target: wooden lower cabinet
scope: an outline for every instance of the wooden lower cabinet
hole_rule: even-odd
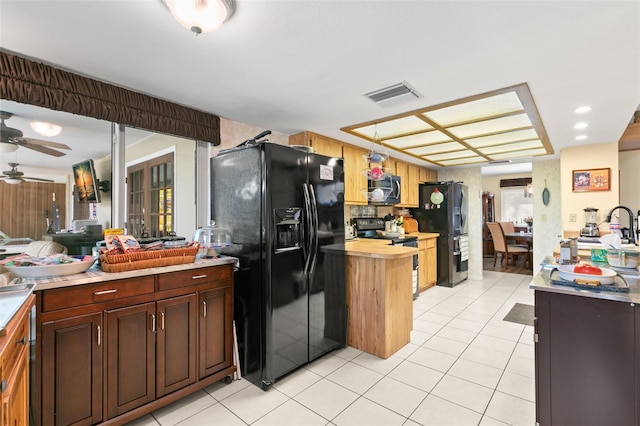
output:
[[[107,394],[107,418],[111,418],[155,400],[156,368],[155,306],[155,302],[106,311],[106,334],[105,338],[106,352],[105,375]]]
[[[41,342],[42,388],[48,391],[42,393],[42,424],[66,424],[89,425],[102,421],[102,329],[102,312],[43,323],[41,327]]]
[[[36,424],[61,425],[122,424],[177,400],[222,379],[228,378],[237,370],[232,361],[233,281],[231,264],[128,279],[111,281],[36,292],[38,309],[36,326],[41,340],[36,346],[36,357],[41,361],[36,370],[40,382],[34,402]],[[66,292],[76,295],[85,293],[85,297],[76,299],[75,305],[64,301]],[[126,296],[119,299],[117,293]]]
[[[29,314],[35,298],[31,296],[11,321],[7,324],[6,335],[0,338],[0,425],[6,426],[29,425],[29,385],[30,381],[29,372],[29,337]]]
[[[422,291],[436,284],[437,280],[437,261],[436,238],[431,238],[427,239],[420,239],[418,243],[419,255],[418,261],[419,265],[419,290]]]

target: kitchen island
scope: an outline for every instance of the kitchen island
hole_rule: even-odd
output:
[[[85,273],[49,279],[20,279],[24,284],[35,284],[36,334],[32,407],[36,424],[122,424],[166,405],[222,379],[230,381],[237,368],[233,364],[233,267],[237,260],[231,256],[185,264],[115,273],[106,273],[95,267]]]
[[[413,323],[412,257],[418,254],[417,248],[390,245],[388,240],[378,239],[362,239],[345,243],[346,261],[346,283],[348,315],[347,338],[348,345],[379,357],[386,359],[409,342]]]
[[[553,265],[545,265],[534,278],[530,286],[535,292],[535,315],[536,419],[539,425],[638,425],[640,420],[640,304],[640,281],[635,270],[626,271],[624,276],[629,285],[629,292],[617,292],[607,291],[601,286],[594,289],[581,289],[554,284],[550,278]]]

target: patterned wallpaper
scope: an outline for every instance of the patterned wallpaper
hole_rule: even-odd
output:
[[[539,266],[545,256],[550,256],[558,245],[563,232],[562,217],[561,174],[560,159],[555,160],[532,162],[532,174],[534,191],[533,208],[534,228],[533,241],[533,254],[534,275],[540,268]],[[545,184],[550,194],[549,203],[546,207],[542,201],[542,194]]]

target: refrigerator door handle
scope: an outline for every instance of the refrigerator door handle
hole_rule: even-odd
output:
[[[396,187],[397,199],[400,200],[401,198],[401,188],[400,181],[396,180],[395,179],[394,183]]]
[[[308,184],[304,182],[303,187],[304,202],[305,214],[305,219],[306,229],[303,233],[303,254],[305,259],[305,263],[303,271],[303,275],[307,275],[310,267],[311,258],[312,240],[313,235],[312,231],[313,225],[311,202]]]
[[[312,227],[313,244],[310,249],[310,256],[312,260],[310,268],[309,273],[313,273],[315,271],[315,267],[317,258],[317,253],[319,246],[319,236],[318,232],[319,224],[319,220],[317,206],[317,202],[313,185],[309,184],[310,193],[311,197],[311,204],[313,216],[312,217],[313,222]]]

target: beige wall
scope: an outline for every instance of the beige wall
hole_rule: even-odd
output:
[[[253,138],[266,129],[249,125],[220,117],[220,122],[221,144],[216,147],[212,147],[211,152],[211,156],[215,156],[221,150],[234,147],[249,139]],[[278,132],[271,132],[273,133],[259,140],[268,140],[271,142],[285,145],[289,145],[289,136]]]
[[[534,274],[538,270],[539,266],[546,256],[551,256],[554,249],[558,246],[562,233],[562,208],[563,200],[561,196],[561,171],[560,160],[548,160],[532,162],[532,172],[534,192],[533,201],[534,237],[533,244],[533,256]],[[549,202],[546,206],[542,201],[542,193],[546,186],[549,193]]]
[[[619,153],[620,204],[629,207],[636,215],[640,207],[640,150],[624,151]]]
[[[496,213],[495,218],[496,221],[502,221],[501,214],[501,196],[500,179],[508,179],[521,178],[532,177],[532,173],[526,173],[522,174],[511,174],[505,175],[483,176],[482,179],[482,192],[490,192],[494,194],[494,200]]]
[[[597,223],[602,222],[611,208],[619,204],[619,176],[618,145],[616,141],[612,143],[588,145],[562,149],[561,155],[562,217],[563,231],[580,231],[585,222],[584,208],[591,207],[599,209],[597,213]],[[575,170],[611,168],[611,181],[610,190],[604,191],[580,192],[573,192],[572,173]],[[600,233],[609,231],[607,223],[599,225]],[[621,217],[621,224],[627,223],[626,218]],[[572,221],[572,215],[575,215],[575,221]]]

